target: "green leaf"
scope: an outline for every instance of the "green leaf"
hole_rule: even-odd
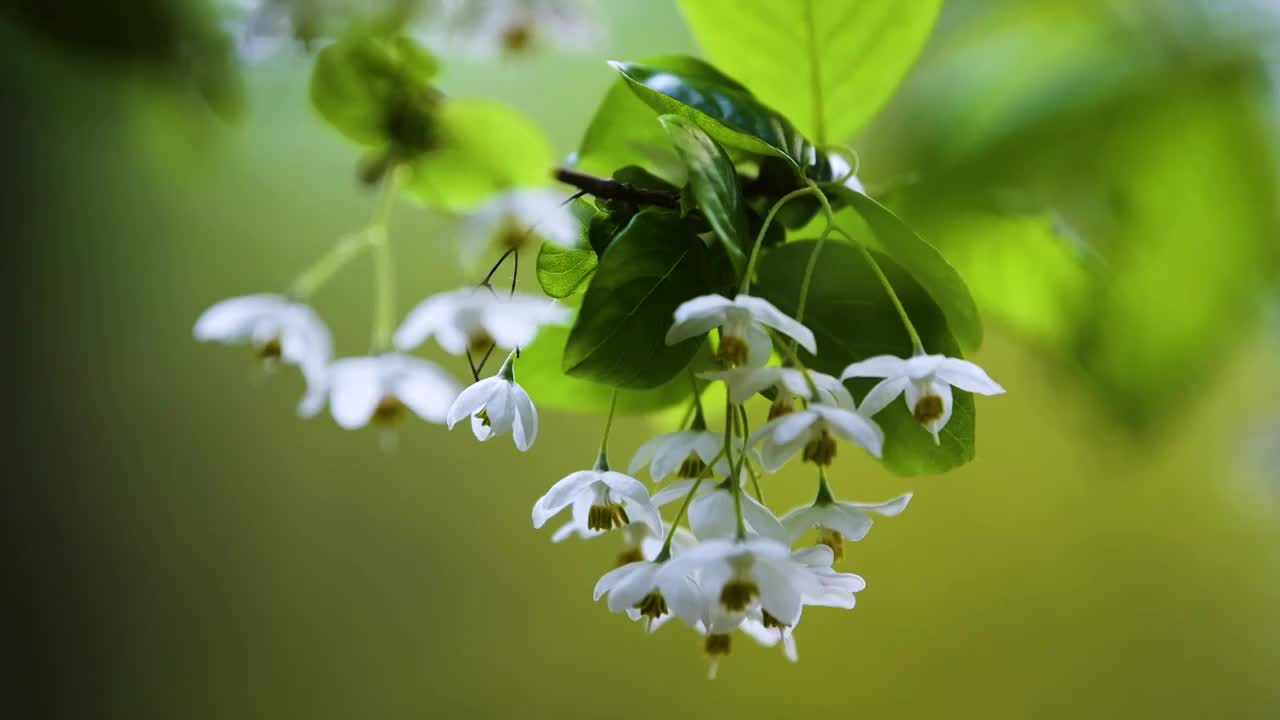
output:
[[[876,246],[885,252],[912,275],[927,291],[946,316],[950,328],[963,349],[973,352],[982,344],[983,330],[977,306],[961,276],[936,248],[921,238],[892,212],[865,194],[843,186],[829,185],[823,188],[827,194],[852,208],[869,227]],[[937,352],[927,346],[929,352]]]
[[[536,272],[539,283],[546,294],[555,298],[565,298],[577,291],[591,276],[598,264],[596,252],[589,248],[563,248],[553,243],[543,242],[537,258]]]
[[[434,113],[439,97],[430,83],[439,68],[433,56],[410,39],[401,35],[357,34],[345,38],[321,51],[317,56],[310,81],[310,94],[313,106],[328,123],[349,139],[361,145],[380,148],[392,146],[411,153],[423,150],[431,145],[434,137]]]
[[[633,63],[612,62],[636,95],[658,113],[678,115],[691,121],[722,145],[756,154],[777,156],[789,160],[797,169],[807,167],[814,161],[815,151],[812,145],[784,116],[764,105],[741,85],[709,65],[686,58],[687,67],[678,71]]]
[[[569,328],[546,327],[541,329],[535,341],[523,350],[516,364],[516,375],[519,382],[534,399],[540,409],[545,408],[569,411],[600,413],[608,411],[614,387],[566,375],[562,369],[561,362],[570,333]],[[681,372],[657,387],[649,389],[618,389],[618,411],[626,413],[648,413],[686,405],[691,401],[692,393],[689,378]],[[701,351],[693,359],[693,368],[710,368],[713,361],[709,348],[704,343]]]
[[[494,194],[515,187],[545,184],[554,162],[554,153],[543,131],[523,114],[499,102],[480,99],[451,99],[441,104],[437,117],[438,138],[436,147],[411,164],[412,175],[406,186],[407,191],[430,206],[454,212],[470,210]]]
[[[744,271],[746,260],[744,249],[751,246],[745,200],[738,182],[735,166],[723,149],[703,131],[687,119],[674,115],[663,115],[659,119],[687,167],[689,180],[688,189],[720,240],[738,276]]]
[[[672,322],[675,309],[685,301],[708,292],[701,270],[706,247],[676,212],[653,208],[639,212],[615,239],[601,258],[564,351],[563,368],[568,374],[601,383],[632,388],[650,388],[663,384],[686,367],[702,343],[696,339],[669,346],[663,340]]]
[[[869,264],[854,246],[828,241],[823,246],[812,280],[804,323],[815,333],[819,355],[802,357],[809,367],[838,376],[848,364],[882,353],[908,357],[912,347],[899,317]],[[897,400],[874,417],[886,434],[883,462],[892,471],[905,475],[940,473],[971,461],[975,451],[975,411],[971,394],[955,390],[953,416],[941,432],[941,446],[914,419],[903,401]],[[946,318],[927,292],[890,258],[876,253],[877,260],[894,286],[929,351],[960,357],[959,347],[948,328]],[[765,252],[762,258],[756,292],[789,314],[796,312],[802,275],[815,246],[815,241],[793,242]],[[862,380],[851,383],[859,396],[868,391],[874,382]]]
[[[791,0],[783,3],[745,2],[738,0],[680,0],[680,7],[701,47],[712,61],[747,85],[765,102],[792,118],[800,129],[819,143],[844,141],[853,136],[890,97],[919,54],[929,36],[942,4],[941,0]]]

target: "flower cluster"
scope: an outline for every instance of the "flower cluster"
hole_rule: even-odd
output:
[[[724,384],[727,398],[723,432],[709,431],[698,392],[689,427],[651,439],[637,450],[625,474],[610,469],[606,453],[609,425],[593,468],[568,474],[535,503],[531,516],[536,529],[568,508],[572,518],[552,535],[557,542],[571,536],[590,538],[618,530],[623,544],[617,567],[602,575],[594,589],[595,599],[606,597],[609,609],[640,621],[652,632],[674,617],[703,636],[713,675],[739,632],[766,646],[781,645],[787,658],[797,659],[795,633],[805,605],[853,609],[856,594],[866,586],[861,577],[834,569],[844,555],[845,543],[863,540],[872,526],[872,515],[893,516],[903,512],[911,498],[910,492],[884,502],[862,503],[835,499],[826,477],[842,442],[879,457],[885,436],[872,417],[899,394],[905,394],[915,417],[936,436],[948,420],[952,386],[990,394],[1002,391],[978,366],[962,360],[921,354],[909,359],[878,357],[848,366],[843,377],[885,377],[859,407],[840,379],[800,366],[796,347],[817,355],[814,333],[764,299],[742,293],[733,299],[712,294],[687,301],[678,308],[666,337],[668,345],[714,333],[721,370],[701,373],[703,379]],[[817,467],[818,489],[814,502],[777,517],[760,495],[760,476],[780,469],[797,456]],[[772,397],[767,422],[752,433],[745,403],[758,393]],[[654,484],[675,478],[652,494],[633,475],[646,468]],[[786,365],[769,365],[777,351],[791,360]],[[667,520],[661,510],[678,502],[678,510]],[[795,547],[812,530],[814,544]]]

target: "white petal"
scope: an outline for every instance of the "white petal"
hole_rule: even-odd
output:
[[[289,305],[289,301],[281,296],[268,294],[258,294],[227,299],[217,303],[203,312],[196,322],[193,331],[195,339],[202,341],[240,342],[250,339],[253,326],[261,317],[280,313]]]
[[[822,505],[817,517],[820,525],[840,533],[849,541],[858,541],[864,538],[872,527],[872,521],[865,513],[855,507],[838,504]]]
[[[953,411],[953,397],[951,386],[944,382],[936,380],[930,384],[930,390],[941,398],[943,411],[940,417],[925,426],[932,433],[936,444],[940,445],[939,433],[949,420]]]
[[[651,439],[640,446],[634,453],[628,466],[628,472],[634,475],[647,464],[654,456],[658,448],[662,446],[666,439],[667,435],[661,435]]]
[[[830,569],[834,561],[834,554],[829,546],[818,544],[792,551],[792,559],[797,562],[812,569]],[[790,517],[797,513],[793,512],[786,517]]]
[[[674,313],[674,323],[667,333],[665,341],[667,345],[672,345],[687,339],[703,335],[723,323],[725,309],[734,305],[729,299],[719,295],[705,295],[688,300],[679,306]]]
[[[420,418],[428,422],[443,423],[447,417],[452,404],[459,392],[457,385],[450,376],[433,363],[417,358],[406,356],[399,356],[400,369],[390,387],[392,393]]]
[[[672,483],[654,493],[651,499],[652,504],[656,507],[662,507],[676,500],[682,499],[687,495],[694,484],[695,480],[684,480]]]
[[[303,304],[293,303],[285,310],[281,319],[282,324],[280,337],[282,358],[285,362],[301,367],[306,374],[313,374],[323,371],[332,360],[332,337],[327,327],[313,309]]]
[[[656,579],[664,580],[659,587],[667,603],[670,613],[692,627],[696,627],[701,618],[705,602],[699,593],[699,587],[688,577],[664,578],[660,573]]]
[[[488,419],[488,429],[492,436],[498,436],[511,432],[516,418],[514,383],[499,378],[497,389],[484,405],[485,414]]]
[[[774,443],[780,445],[785,445],[805,435],[818,420],[818,416],[810,409],[790,413],[766,424],[757,434],[763,434],[765,427],[773,426],[768,435],[769,439]]]
[[[538,421],[536,409],[528,393],[518,384],[512,383],[511,396],[514,406],[513,439],[518,450],[524,452],[531,448],[536,439],[538,428]]]
[[[944,355],[926,355],[922,354],[913,356],[906,361],[905,368],[905,374],[913,380],[921,380],[934,374],[946,358]]]
[[[727,490],[718,489],[693,500],[688,509],[689,526],[699,539],[721,538],[730,538],[734,536],[737,528],[736,513],[731,493]]]
[[[761,323],[770,327],[795,340],[811,354],[816,354],[816,342],[812,331],[799,322],[779,310],[776,306],[764,299],[747,295],[738,295],[734,301],[736,305],[749,311],[754,319]]]
[[[727,386],[730,401],[736,404],[744,403],[753,396],[777,383],[784,373],[784,369],[776,367],[746,367],[713,372],[700,373],[699,377],[710,380],[724,382]]]
[[[764,506],[744,491],[741,500],[743,515],[746,522],[759,536],[782,542],[788,542],[787,532],[779,520]]]
[[[780,521],[786,530],[788,542],[794,542],[808,530],[819,525],[823,506],[817,505],[807,505],[795,509],[786,514]]]
[[[888,501],[880,503],[862,503],[852,502],[840,503],[843,505],[851,506],[858,509],[879,514],[886,517],[896,516],[906,509],[913,495],[912,493],[906,493]]]
[[[801,610],[801,595],[799,589],[794,585],[793,578],[794,573],[789,573],[782,569],[781,563],[768,561],[758,558],[752,572],[760,592],[760,603],[762,608],[786,625],[791,625],[798,621]]]
[[[655,589],[656,585],[655,579],[659,566],[652,563],[631,563],[638,566],[630,573],[619,580],[610,593],[608,604],[610,610],[617,612],[635,606],[648,594]]]
[[[599,473],[592,471],[577,471],[563,478],[552,486],[535,504],[532,511],[533,524],[535,528],[541,528],[546,521],[571,504],[581,492],[585,492],[590,485],[598,479]]]
[[[513,214],[522,226],[531,228],[535,234],[564,247],[574,247],[579,244],[581,235],[581,226],[562,196],[558,192],[542,189],[528,189],[511,192],[511,206]]]
[[[779,444],[768,438],[759,447],[759,459],[764,468],[773,473],[783,466],[793,457],[802,450],[808,440],[808,436],[802,433],[786,444]]]
[[[692,452],[699,439],[700,431],[684,431],[665,435],[665,442],[658,448],[653,457],[649,469],[650,477],[656,482],[666,477],[676,470]]]
[[[486,331],[500,348],[508,350],[529,345],[533,340],[541,326],[549,324],[562,324],[568,320],[572,313],[571,309],[549,300],[524,296],[516,296],[509,300],[503,299],[490,303],[485,309],[483,324]]]
[[[393,336],[392,341],[395,348],[402,351],[407,351],[417,348],[439,328],[449,322],[450,318],[464,298],[463,294],[473,292],[468,290],[442,293],[426,298],[411,310]]]
[[[490,377],[476,382],[461,392],[451,405],[446,418],[448,427],[452,428],[461,420],[477,413],[502,386],[506,381],[497,377]]]
[[[773,345],[771,336],[763,326],[754,322],[747,325],[745,341],[748,347],[748,366],[755,368],[761,368],[769,362],[773,352]]]
[[[648,564],[643,562],[633,562],[611,570],[600,577],[593,590],[593,600],[597,601],[605,594],[609,592],[621,582],[629,577],[642,567]]]
[[[643,483],[627,475],[614,471],[606,471],[599,474],[599,480],[605,484],[612,491],[623,497],[642,504],[651,504],[649,495]]]
[[[939,365],[935,372],[936,377],[960,389],[983,395],[993,395],[1005,393],[1004,388],[990,378],[988,374],[976,364],[956,358],[946,358]]]
[[[359,357],[336,361],[331,369],[330,408],[334,420],[345,429],[356,429],[367,424],[383,395],[384,390],[379,359],[374,357]]]
[[[909,387],[912,382],[904,376],[893,376],[885,379],[874,386],[867,394],[858,410],[863,415],[869,417],[873,416],[880,412]]]
[[[876,423],[860,414],[827,406],[813,405],[809,410],[819,414],[824,418],[834,434],[848,441],[856,443],[877,458],[882,454],[884,435],[881,429]]]
[[[841,375],[841,380],[856,377],[889,378],[906,374],[906,359],[890,355],[881,355],[871,357],[859,362],[847,366]]]
[[[852,396],[842,382],[837,378],[823,373],[811,372],[810,375],[818,390],[829,396],[830,404],[846,410],[853,411],[857,408]]]

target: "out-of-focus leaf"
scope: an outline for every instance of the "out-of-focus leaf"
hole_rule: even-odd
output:
[[[761,155],[770,155],[788,159],[796,168],[805,168],[814,161],[816,154],[812,144],[781,114],[761,103],[746,88],[709,65],[687,58],[699,71],[671,70],[634,63],[613,63],[636,95],[658,113],[682,116],[694,123],[723,146]]]
[[[565,298],[577,291],[591,276],[598,264],[596,253],[592,248],[563,248],[553,243],[546,242],[541,245],[537,259],[536,272],[539,283],[545,293],[553,298]]]
[[[539,408],[598,413],[608,412],[614,387],[571,376],[562,371],[561,362],[570,333],[569,328],[547,327],[541,330],[533,343],[523,350],[516,367],[517,379],[530,395]],[[618,411],[626,413],[648,413],[689,404],[692,396],[689,378],[681,372],[663,384],[651,389],[619,388],[618,393]],[[705,342],[693,361],[695,368],[710,368],[713,360]]]
[[[983,330],[977,306],[961,276],[936,248],[924,240],[887,208],[864,194],[843,186],[831,185],[824,188],[827,194],[852,208],[870,228],[871,236],[859,240],[872,240],[874,245],[886,253],[913,276],[927,291],[946,316],[951,331],[964,350],[973,351],[981,345]]]
[[[523,114],[499,102],[479,99],[450,99],[442,103],[436,116],[437,140],[435,147],[412,163],[412,176],[406,188],[409,192],[431,206],[456,212],[462,212],[473,208],[494,194],[513,187],[538,185],[546,182],[554,162],[552,149],[542,130]]]
[[[394,147],[403,152],[414,153],[430,147],[435,137],[433,117],[439,99],[430,84],[438,69],[434,56],[406,36],[359,32],[327,47],[317,55],[311,78],[310,91],[312,104],[326,121],[350,140],[368,147]]]
[[[896,88],[924,45],[942,4],[940,0],[795,0],[779,3],[732,0],[680,0],[680,6],[700,45],[714,63],[744,83],[763,101],[789,116],[802,131],[820,143],[848,139],[873,115]]]
[[[702,274],[704,245],[675,211],[652,208],[638,213],[602,255],[565,348],[563,367],[567,374],[605,384],[633,388],[651,388],[665,383],[687,366],[702,342],[692,339],[669,347],[664,341],[676,308],[685,301],[709,291]]]
[[[689,120],[676,115],[664,115],[659,118],[688,169],[689,181],[688,190],[718,236],[738,275],[745,270],[746,257],[744,250],[750,243],[746,207],[733,162],[716,142]]]
[[[855,247],[837,242],[826,242],[816,267],[803,320],[816,336],[818,356],[801,356],[809,367],[838,376],[847,365],[874,355],[889,354],[905,357],[911,354],[911,343],[899,317],[869,264]],[[905,475],[942,472],[973,460],[975,449],[975,410],[971,394],[956,390],[952,417],[941,433],[941,445],[935,445],[933,437],[916,422],[902,400],[897,400],[874,417],[885,432],[883,463],[894,472]],[[877,260],[894,286],[929,351],[959,357],[960,351],[941,311],[926,291],[887,256],[877,254]],[[801,241],[774,248],[763,254],[756,291],[790,315],[796,312],[803,272],[815,247],[814,241]],[[861,395],[870,389],[872,381],[860,380],[853,387]]]

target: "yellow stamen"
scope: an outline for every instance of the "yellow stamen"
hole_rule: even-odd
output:
[[[639,610],[642,616],[654,619],[660,618],[668,612],[667,604],[662,594],[656,591],[652,591],[645,596],[635,607]]]
[[[843,536],[840,532],[820,526],[817,539],[817,544],[825,545],[831,549],[836,563],[844,558],[844,540]]]
[[[744,610],[754,597],[759,594],[759,587],[749,579],[735,579],[729,581],[723,586],[720,596],[721,604],[728,610],[738,612]]]
[[[748,363],[749,348],[744,339],[731,335],[721,335],[716,357],[723,364],[729,366],[744,366]]]
[[[812,462],[821,466],[830,466],[836,454],[837,446],[829,432],[824,426],[818,436],[807,443],[803,450],[802,459],[807,462]]]
[[[913,410],[913,414],[916,421],[921,424],[927,424],[941,418],[944,412],[943,401],[940,396],[932,394],[928,394],[919,398],[916,403]]]

